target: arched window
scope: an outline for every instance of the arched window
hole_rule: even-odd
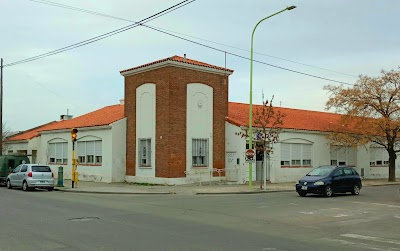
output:
[[[306,140],[300,139],[292,139],[281,142],[281,166],[288,167],[312,167],[312,142]]]

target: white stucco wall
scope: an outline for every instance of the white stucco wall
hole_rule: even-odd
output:
[[[236,134],[242,132],[241,128],[227,122],[225,123],[226,135],[226,168],[227,170],[226,177],[228,181],[235,181],[242,184],[249,180],[249,164],[245,162],[245,158],[244,154],[246,149],[246,143],[247,139]],[[256,166],[257,165],[253,164],[252,173],[252,180],[255,181],[256,179]]]
[[[111,131],[112,133],[112,182],[125,182],[126,166],[126,118],[113,123]]]
[[[272,183],[291,182],[295,182],[309,172],[312,168],[330,164],[330,143],[326,138],[326,133],[307,131],[283,130],[279,137],[279,143],[274,145],[274,152],[271,156],[270,167],[270,180]],[[227,180],[229,180],[229,168],[237,169],[238,177],[238,183],[242,183],[248,181],[248,164],[244,162],[244,155],[246,139],[235,134],[241,131],[240,127],[231,124],[226,122],[226,146],[227,158],[239,158],[239,164],[232,162],[226,162],[227,174]],[[281,167],[281,146],[280,142],[291,143],[301,143],[312,144],[312,167]],[[370,179],[379,178],[388,178],[388,167],[370,167],[369,145],[358,147],[356,153],[356,164],[355,169],[361,174],[364,169],[364,178]],[[400,159],[396,159],[396,177],[400,178]],[[255,178],[254,167],[253,169],[253,181]]]
[[[199,83],[192,83],[187,85],[187,102],[186,145],[186,165],[187,177],[190,177],[192,170],[199,169],[213,169],[213,88],[207,85]],[[208,167],[192,167],[192,146],[193,138],[203,138],[208,139]]]
[[[143,177],[155,177],[155,171],[156,165],[155,158],[156,154],[155,150],[156,140],[155,132],[156,124],[156,85],[151,83],[147,83],[140,86],[136,89],[136,137],[137,147],[136,149],[139,149],[139,139],[151,139],[151,166],[139,166],[139,156],[138,150],[136,150],[136,176]]]
[[[290,182],[295,181],[299,179],[309,172],[313,167],[317,167],[323,165],[330,165],[330,145],[324,134],[319,133],[315,132],[300,132],[282,131],[279,137],[279,142],[291,143],[295,143],[312,144],[311,150],[311,154],[312,162],[311,167],[281,168],[281,143],[274,144],[274,151],[271,157],[271,168],[270,172],[271,176],[270,178],[271,182],[275,183],[284,182]]]
[[[103,126],[101,127],[83,128],[79,128],[77,142],[91,140],[102,140],[102,164],[98,166],[92,166],[78,165],[77,171],[79,174],[79,180],[85,181],[112,182],[112,135],[110,126]],[[71,175],[72,169],[71,165],[72,161],[72,146],[70,130],[58,130],[60,131],[45,132],[41,134],[40,139],[41,141],[40,146],[40,150],[38,150],[38,161],[44,164],[48,164],[48,157],[46,153],[49,141],[56,139],[66,140],[68,143],[68,164],[66,165],[55,164],[49,165],[52,169],[56,178],[58,175],[58,167],[62,165],[64,173],[64,179],[71,179]],[[78,147],[76,143],[74,147]]]
[[[40,137],[35,137],[30,140],[26,141],[8,142],[6,144],[6,150],[5,154],[8,154],[8,151],[11,150],[14,152],[11,154],[18,154],[18,151],[26,151],[26,152],[31,163],[33,162],[32,156],[32,150],[36,150],[37,151],[40,145]]]

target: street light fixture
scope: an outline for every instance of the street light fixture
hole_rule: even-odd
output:
[[[251,42],[251,50],[250,71],[250,91],[249,112],[249,148],[253,150],[253,134],[252,125],[253,120],[252,97],[252,85],[253,65],[253,44],[254,34],[257,27],[260,23],[269,18],[276,15],[281,13],[287,10],[291,10],[297,7],[295,6],[290,6],[276,13],[266,17],[260,20],[255,26],[252,33]],[[252,190],[252,162],[249,162],[249,189]]]

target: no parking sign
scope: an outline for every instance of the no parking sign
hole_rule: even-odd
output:
[[[254,149],[246,149],[245,154],[245,162],[248,163],[254,163],[256,160],[256,154]]]

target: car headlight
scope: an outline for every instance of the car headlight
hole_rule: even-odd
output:
[[[324,185],[324,182],[322,181],[318,181],[313,184],[315,185]]]

